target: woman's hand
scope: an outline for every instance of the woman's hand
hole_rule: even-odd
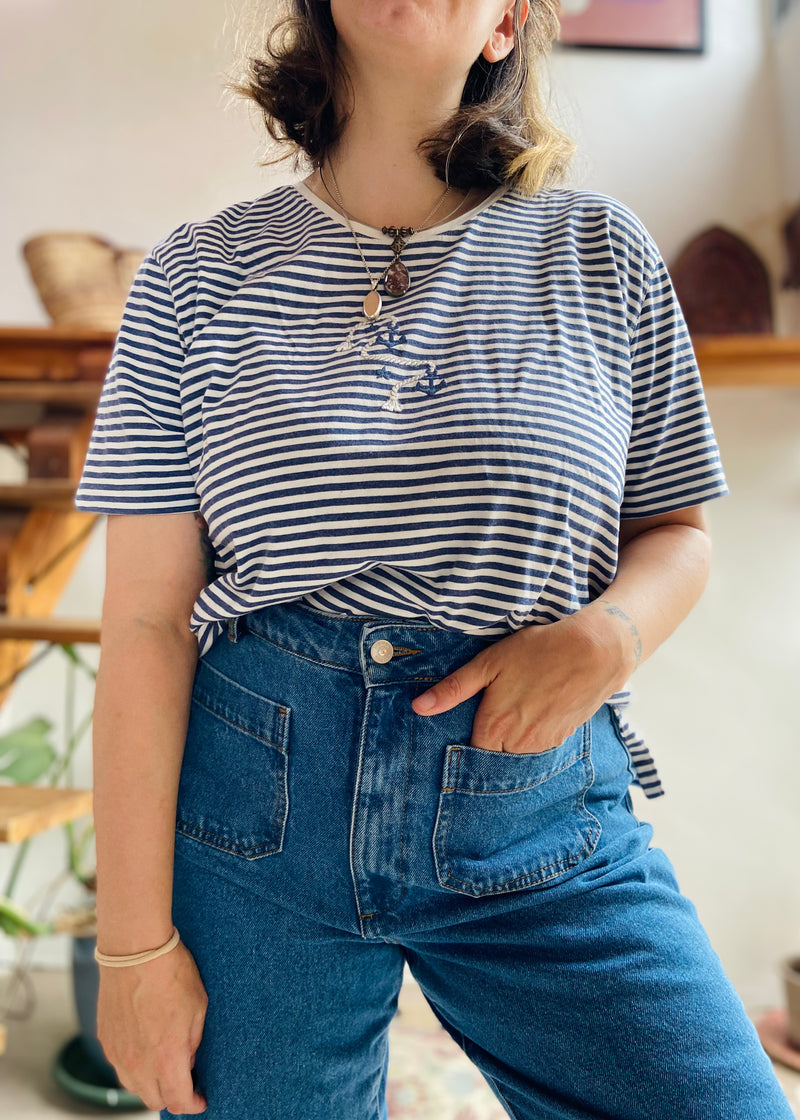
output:
[[[411,702],[418,715],[433,715],[448,711],[482,689],[486,689],[474,719],[470,745],[486,749],[514,753],[539,753],[560,744],[597,711],[606,700],[625,684],[636,663],[636,645],[628,618],[619,611],[615,615],[607,608],[593,609],[594,604],[558,622],[546,625],[531,625],[497,641]],[[433,700],[430,706],[425,705],[426,698]]]
[[[463,666],[412,701],[413,708],[420,716],[444,713],[485,688],[474,719],[470,746],[514,753],[538,753],[558,745],[592,716],[608,698],[624,686],[634,669],[670,635],[699,599],[708,577],[710,541],[702,504],[652,516],[621,521],[617,575],[604,593],[585,607],[554,624],[528,626],[494,643]],[[423,702],[426,696],[434,701],[429,707]]]
[[[175,948],[159,957],[125,968],[100,967],[101,977],[98,1004],[98,1036],[108,1061],[112,1064],[123,1087],[140,1096],[147,1108],[155,1112],[164,1108],[175,1114],[196,1114],[205,1111],[208,1102],[194,1090],[191,1073],[197,1048],[201,1040],[208,999],[193,957],[180,941]]]

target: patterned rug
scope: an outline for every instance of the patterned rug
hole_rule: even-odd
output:
[[[508,1120],[508,1116],[480,1073],[443,1029],[404,1025],[401,1014],[393,1020],[390,1029],[390,1056],[387,1089],[389,1120]]]
[[[442,1028],[407,1025],[401,1015],[393,1019],[390,1029],[390,1056],[387,1090],[389,1120],[508,1120],[507,1114],[497,1100],[480,1073]],[[800,1119],[800,1078],[798,1074],[778,1064],[775,1068],[794,1113]]]

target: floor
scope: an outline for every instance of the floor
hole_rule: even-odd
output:
[[[400,999],[400,1009],[392,1027],[391,1055],[388,1092],[391,1120],[507,1120],[506,1115],[476,1070],[438,1025],[414,981],[407,973]],[[61,971],[35,970],[31,974],[35,1003],[29,1018],[9,1021],[7,1051],[0,1058],[0,1096],[3,1120],[50,1120],[57,1117],[110,1115],[97,1107],[74,1100],[54,1082],[49,1069],[54,1055],[78,1029],[73,1006],[70,974]],[[798,1118],[800,1118],[800,1075],[776,1065],[776,1071]],[[155,1118],[159,1114],[141,1111],[130,1115]]]

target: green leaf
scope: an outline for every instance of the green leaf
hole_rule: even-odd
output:
[[[48,771],[57,757],[56,753],[48,743],[37,743],[28,747],[12,761],[0,769],[0,776],[6,777],[19,784],[32,784]]]
[[[39,717],[32,719],[25,724],[0,737],[0,757],[13,751],[20,751],[41,745],[46,739],[47,733],[51,731],[53,726],[52,722],[44,718]]]
[[[0,896],[0,925],[7,934],[13,936],[23,933],[37,935],[51,932],[53,926],[51,922],[42,923],[33,918],[27,911],[20,907],[4,896]]]

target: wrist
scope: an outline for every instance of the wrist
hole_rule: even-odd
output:
[[[174,927],[170,918],[166,921],[122,929],[102,927],[98,924],[97,937],[97,944],[102,953],[115,956],[132,954],[156,948],[162,945],[172,936]]]
[[[642,661],[642,644],[640,635],[635,623],[628,614],[615,604],[598,599],[572,616],[582,627],[605,663],[611,667],[615,685],[621,689]]]

